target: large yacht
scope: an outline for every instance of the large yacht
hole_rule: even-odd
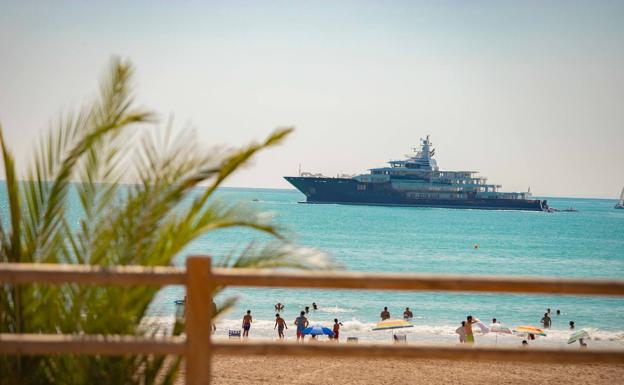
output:
[[[284,178],[306,196],[306,203],[325,203],[412,206],[454,208],[514,210],[548,211],[548,206],[546,200],[530,199],[530,192],[502,192],[498,191],[501,186],[487,183],[487,178],[481,177],[474,171],[447,171],[439,169],[434,158],[435,151],[428,136],[421,140],[420,149],[415,149],[413,154],[407,155],[406,160],[389,160],[389,166],[370,169],[370,173],[353,176],[326,177],[319,174],[301,173],[298,177],[288,176]]]

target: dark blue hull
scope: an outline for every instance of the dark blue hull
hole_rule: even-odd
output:
[[[286,177],[284,178],[305,195],[307,203],[328,203],[374,205],[386,205],[449,208],[480,209],[511,210],[544,211],[548,208],[546,200],[504,199],[483,199],[472,197],[461,199],[413,198],[403,191],[397,191],[392,188],[390,183],[367,183],[363,189],[363,184],[353,179],[343,178],[303,177]]]

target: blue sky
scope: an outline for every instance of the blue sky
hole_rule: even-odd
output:
[[[193,125],[204,142],[238,144],[262,137],[278,126],[293,125],[297,130],[285,145],[259,157],[254,166],[236,175],[229,185],[257,187],[289,187],[280,177],[296,173],[300,162],[304,170],[329,174],[362,172],[408,152],[425,134],[431,134],[440,168],[478,170],[507,190],[532,190],[535,194],[616,197],[624,182],[621,167],[624,162],[624,2],[565,1],[531,2],[440,1],[240,2],[64,2],[0,2],[0,122],[20,161],[25,162],[33,140],[61,112],[94,95],[98,80],[112,54],[130,58],[136,64],[139,102],[160,112],[164,118],[173,113],[177,128]]]

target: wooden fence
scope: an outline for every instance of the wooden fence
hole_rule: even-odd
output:
[[[624,351],[589,349],[532,349],[409,345],[336,344],[304,344],[249,341],[243,343],[211,340],[212,306],[212,293],[216,287],[228,286],[355,289],[377,290],[466,291],[577,295],[624,296],[624,281],[589,280],[487,276],[464,276],[409,274],[372,274],[341,272],[281,272],[261,270],[226,269],[212,269],[210,257],[192,256],[187,259],[186,269],[170,267],[141,267],[135,266],[106,268],[94,266],[29,264],[0,264],[0,281],[17,284],[38,283],[73,283],[89,285],[185,285],[187,294],[186,311],[186,337],[160,337],[41,334],[0,334],[0,354],[83,354],[116,355],[135,354],[184,355],[186,363],[186,384],[191,385],[210,384],[212,354],[249,355],[324,355],[356,357],[506,361],[542,363],[593,363],[624,364]]]

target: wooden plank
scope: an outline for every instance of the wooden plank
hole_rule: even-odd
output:
[[[580,295],[597,295],[624,296],[624,280],[585,280],[548,277],[490,276],[411,274],[389,273],[379,274],[348,272],[279,271],[246,269],[220,269],[214,268],[213,273],[214,279],[218,285],[229,286],[309,288],[359,289],[378,290],[448,291],[493,292]]]
[[[0,282],[21,283],[66,283],[70,282],[93,285],[97,284],[134,285],[155,285],[159,286],[185,284],[185,269],[181,268],[162,266],[147,267],[141,266],[121,266],[107,267],[84,265],[62,264],[34,264],[2,263],[0,267]]]
[[[212,346],[214,354],[233,355],[269,355],[305,357],[314,356],[327,356],[357,358],[401,359],[452,360],[466,361],[540,363],[575,364],[587,363],[598,364],[624,364],[624,350],[571,349],[523,348],[487,348],[460,346],[395,345],[365,344],[361,343],[357,344],[345,343],[338,344],[328,343],[308,343],[304,344],[277,342],[268,342],[248,341],[240,342],[213,342]]]
[[[198,385],[209,384],[211,379],[211,358],[212,308],[212,292],[214,288],[211,276],[211,258],[190,256],[186,259],[187,273],[187,280],[186,321],[187,348],[186,353],[186,385]]]
[[[105,355],[147,354],[166,355],[171,354],[180,355],[185,353],[185,339],[181,337],[163,337],[153,338],[113,335],[80,335],[46,334],[0,334],[0,354],[18,354],[29,355],[52,354]]]
[[[214,269],[214,280],[216,284],[230,286],[356,289],[383,290],[470,291],[583,295],[607,295],[624,296],[624,280],[584,280],[547,277],[491,276],[438,275],[424,274],[384,274],[345,272],[300,272],[245,269]],[[185,270],[181,268],[159,266],[155,267],[127,266],[110,267],[58,264],[16,264],[6,263],[0,265],[0,282],[25,283],[35,282],[48,283],[76,282],[82,284],[158,285],[185,284]]]

